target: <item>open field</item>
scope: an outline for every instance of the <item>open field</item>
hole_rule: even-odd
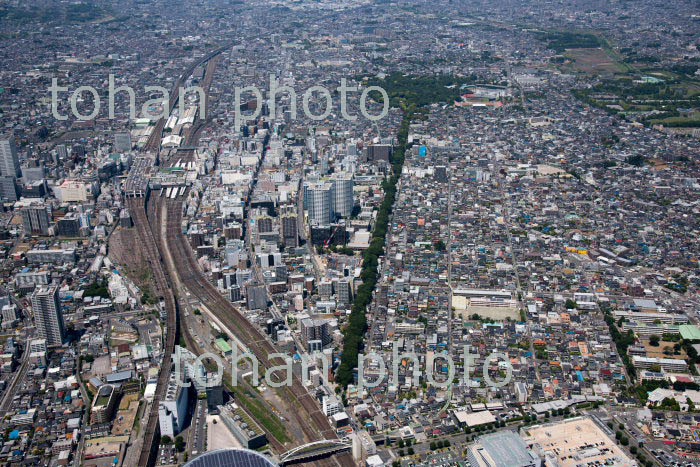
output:
[[[620,73],[625,71],[625,67],[619,62],[615,60],[602,48],[582,48],[578,49],[567,49],[564,55],[572,61],[562,66],[562,68],[568,71],[582,72],[592,74],[607,74]]]

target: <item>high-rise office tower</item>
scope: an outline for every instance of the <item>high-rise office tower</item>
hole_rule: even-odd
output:
[[[37,330],[38,337],[46,340],[47,345],[50,347],[62,346],[65,334],[63,316],[60,308],[58,294],[58,286],[44,286],[36,290],[31,297],[32,310]]]
[[[41,203],[34,203],[21,209],[21,213],[24,226],[25,234],[36,235],[48,235],[49,231],[49,215],[46,206]]]
[[[320,159],[319,164],[319,171],[321,175],[325,175],[327,174],[329,169],[328,164],[328,156],[324,154]]]
[[[337,289],[336,294],[338,303],[346,305],[350,304],[352,300],[352,289],[353,287],[351,278],[344,278],[337,281]]]
[[[65,144],[61,144],[56,146],[55,150],[56,150],[56,159],[55,163],[58,160],[64,160],[67,158],[68,154],[67,148]]]
[[[250,310],[267,309],[267,296],[264,285],[259,285],[249,284],[246,288],[247,305]]]
[[[285,247],[298,247],[298,220],[296,214],[288,214],[281,217],[282,233],[282,241]]]
[[[258,216],[256,219],[258,233],[267,233],[272,232],[273,228],[273,221],[271,217],[266,215]]]
[[[333,189],[332,194],[332,203],[331,210],[337,215],[346,218],[351,216],[354,204],[353,183],[352,177],[342,173],[335,176],[332,180],[332,185]]]
[[[312,224],[321,225],[329,225],[332,217],[331,198],[332,185],[329,183],[317,183],[309,186],[306,191],[305,195],[308,196],[308,207],[309,219]]]
[[[18,188],[16,183],[16,179],[20,174],[20,168],[16,144],[13,136],[9,135],[0,136],[0,199],[7,201],[16,201],[18,198]]]
[[[9,176],[0,175],[0,200],[9,201],[18,201],[18,192],[19,192],[15,177]]]
[[[20,166],[16,144],[13,136],[9,135],[0,136],[0,175],[10,177],[19,177],[20,173]]]

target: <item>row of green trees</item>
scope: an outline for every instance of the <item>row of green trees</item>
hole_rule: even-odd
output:
[[[627,348],[634,343],[635,339],[632,330],[629,330],[624,334],[619,331],[615,324],[615,322],[609,310],[605,310],[605,320],[607,325],[608,325],[611,337],[615,343],[619,354],[626,368],[630,378],[634,378],[636,375],[636,371],[627,352]]]
[[[363,255],[361,278],[362,282],[353,301],[348,323],[344,330],[344,342],[340,365],[336,374],[336,381],[344,388],[353,381],[353,372],[357,365],[359,353],[362,347],[363,337],[367,327],[366,310],[371,301],[378,278],[377,271],[380,257],[384,254],[385,240],[396,194],[396,186],[399,180],[405,157],[405,153],[411,146],[407,141],[411,120],[423,118],[425,111],[424,107],[434,103],[442,102],[453,103],[459,95],[461,85],[477,81],[475,75],[458,77],[445,75],[430,75],[420,76],[392,73],[382,79],[368,77],[367,84],[371,86],[381,86],[389,95],[391,107],[402,108],[404,115],[397,137],[397,145],[391,157],[392,175],[382,182],[384,197],[377,215],[370,245]],[[378,102],[382,100],[378,93],[370,93],[370,97]],[[439,250],[443,245],[435,245]]]
[[[378,277],[377,270],[380,256],[384,255],[384,245],[389,221],[396,195],[396,185],[400,176],[407,147],[408,127],[413,113],[409,111],[404,116],[398,136],[398,146],[393,155],[391,161],[394,169],[393,174],[390,178],[383,181],[384,198],[378,211],[370,245],[364,253],[361,274],[362,283],[359,288],[353,302],[348,324],[344,330],[344,342],[341,363],[336,376],[337,382],[345,387],[353,381],[353,371],[357,366],[358,357],[362,344],[363,336],[367,326],[366,309],[370,303]]]

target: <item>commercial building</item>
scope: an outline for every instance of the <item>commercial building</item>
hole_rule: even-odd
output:
[[[119,133],[114,133],[114,150],[117,152],[127,152],[131,150],[132,144],[131,140],[131,136],[129,132],[123,132]]]
[[[485,410],[469,413],[463,410],[454,412],[454,416],[459,426],[473,427],[495,423],[496,419],[490,411]]]
[[[58,200],[62,202],[84,202],[98,194],[99,189],[97,185],[93,183],[90,183],[77,180],[65,180],[62,184],[54,188],[54,191]]]
[[[20,173],[20,168],[16,144],[13,136],[6,135],[0,138],[0,199],[8,201],[16,201],[18,198],[18,188],[16,183],[16,179]]]
[[[31,297],[32,310],[39,338],[45,339],[48,347],[62,346],[65,335],[63,316],[61,312],[58,296],[58,286],[53,286],[44,286],[34,292]]]
[[[363,153],[364,159],[368,162],[386,161],[388,162],[392,153],[392,146],[387,144],[373,144],[375,145],[370,145],[363,149]]]
[[[80,218],[74,213],[69,213],[60,219],[56,222],[57,232],[59,236],[71,237],[75,237],[80,236],[80,226],[81,228]]]
[[[532,449],[535,453],[543,457],[546,465],[554,465],[564,467],[573,467],[583,465],[614,465],[618,467],[631,467],[637,465],[636,461],[629,458],[607,434],[589,417],[577,417],[559,422],[529,427],[523,430],[524,440]]]
[[[47,352],[48,349],[47,344],[45,339],[32,339],[29,343],[29,349],[30,353],[41,352]]]
[[[175,365],[176,372],[180,372],[176,376],[184,383],[191,382],[198,394],[202,394],[206,393],[206,388],[208,380],[208,374],[201,360],[198,361],[196,355],[185,348],[177,345],[173,357],[173,361]]]
[[[226,426],[240,443],[244,447],[248,449],[256,449],[267,444],[267,439],[264,430],[251,418],[242,410],[234,404],[223,408],[220,413],[220,417]]]
[[[502,431],[478,437],[475,443],[468,448],[466,456],[472,467],[538,467],[542,464],[541,459],[528,448],[522,438],[512,431]]]
[[[15,177],[9,176],[0,175],[0,199],[6,201],[16,201],[18,198],[18,189]]]

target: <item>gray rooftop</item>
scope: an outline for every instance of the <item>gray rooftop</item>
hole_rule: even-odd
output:
[[[485,449],[495,462],[497,466],[509,467],[528,466],[532,464],[536,457],[532,452],[528,450],[526,445],[522,438],[515,433],[510,431],[503,431],[479,437],[478,441]]]

